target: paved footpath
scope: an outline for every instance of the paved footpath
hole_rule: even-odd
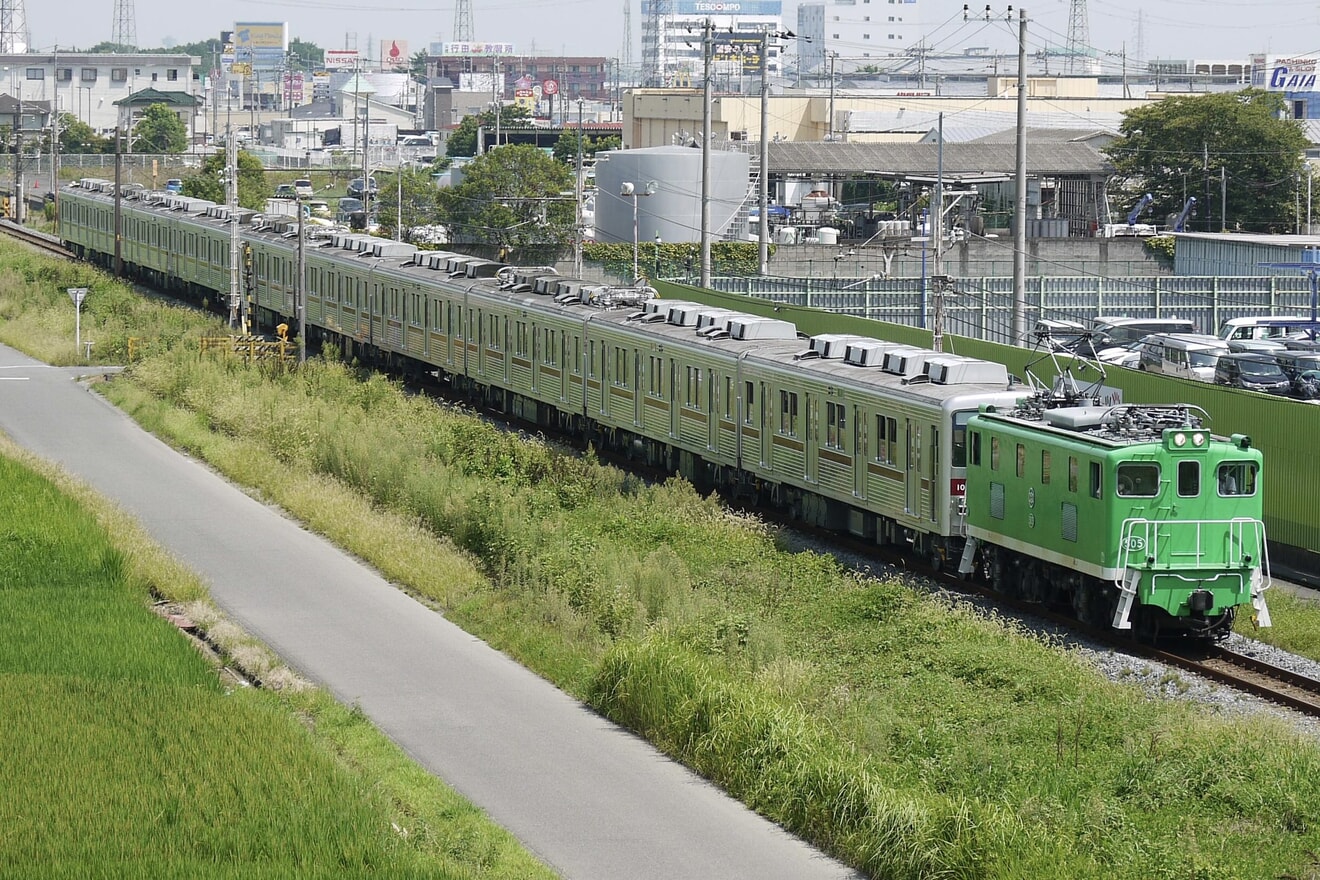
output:
[[[135,516],[156,540],[210,582],[213,598],[229,615],[307,677],[325,686],[345,703],[355,703],[419,763],[467,796],[569,880],[776,880],[857,877],[772,824],[403,593],[346,554],[233,487],[205,467],[167,447],[73,378],[82,371],[48,367],[0,345],[0,429],[20,445],[75,474]]]

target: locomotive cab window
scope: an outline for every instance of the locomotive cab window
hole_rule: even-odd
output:
[[[975,413],[970,410],[953,414],[952,431],[952,453],[951,466],[957,468],[967,467],[967,425],[969,420]]]
[[[971,432],[970,437],[970,463],[974,466],[980,467],[981,463],[981,432]]]
[[[1098,462],[1089,462],[1090,489],[1090,495],[1094,498],[1099,499],[1103,497],[1102,492],[1102,465]]]
[[[1160,469],[1158,464],[1146,462],[1137,463],[1129,462],[1120,464],[1117,469],[1117,494],[1122,497],[1154,497],[1159,494],[1160,476]]]
[[[1178,494],[1182,497],[1194,497],[1200,495],[1200,462],[1193,460],[1183,460],[1178,463]]]
[[[1217,475],[1219,494],[1223,496],[1252,496],[1256,494],[1256,467],[1254,463],[1248,462],[1223,462],[1218,466]]]

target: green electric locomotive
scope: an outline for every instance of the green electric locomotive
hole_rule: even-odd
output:
[[[1262,457],[1246,436],[1214,437],[1203,425],[1200,411],[1185,405],[1062,405],[1046,394],[1022,400],[1011,412],[986,407],[968,423],[967,528],[969,543],[963,567],[977,561],[997,589],[1035,602],[1068,603],[1083,622],[1134,630],[1145,639],[1173,633],[1210,638],[1227,636],[1238,608],[1250,604],[1260,626],[1270,625],[1263,593],[1270,582],[1260,487]]]

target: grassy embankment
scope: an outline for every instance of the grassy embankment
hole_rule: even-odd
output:
[[[337,704],[326,693],[294,683],[260,648],[224,633],[202,600],[202,586],[155,548],[126,517],[0,439],[0,626],[0,792],[0,876],[310,877],[331,876],[503,877],[552,876],[478,810],[441,786],[381,737],[360,713]],[[151,589],[168,589],[270,680],[283,679],[280,690],[223,686],[216,667],[145,603]]]
[[[379,377],[364,381],[338,364],[310,366],[302,375],[267,377],[179,352],[142,363],[108,393],[148,427],[251,486],[417,593],[443,606],[451,617],[705,773],[762,812],[878,877],[1266,877],[1313,872],[1320,843],[1320,750],[1265,719],[1216,719],[1195,706],[1147,701],[1136,689],[1105,683],[1080,662],[1006,625],[923,597],[901,585],[862,579],[815,555],[784,553],[764,527],[731,515],[679,482],[653,487],[587,461],[569,459],[404,395]]]

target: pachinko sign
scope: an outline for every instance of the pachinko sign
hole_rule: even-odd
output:
[[[1317,77],[1320,73],[1320,57],[1314,56],[1305,57],[1291,56],[1253,56],[1253,85],[1272,91],[1291,92],[1317,92]]]

